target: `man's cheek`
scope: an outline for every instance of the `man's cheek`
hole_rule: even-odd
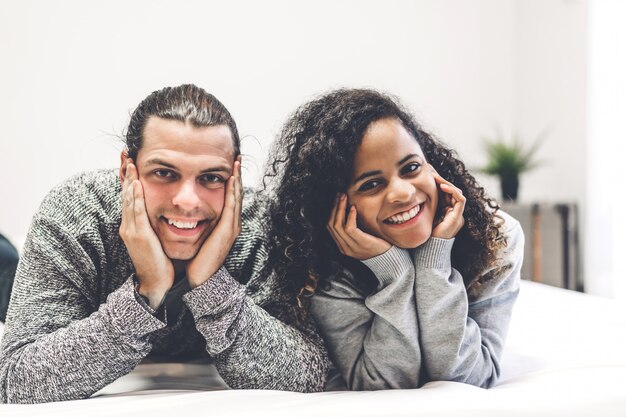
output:
[[[143,199],[145,210],[149,219],[152,219],[153,215],[155,197],[153,191],[148,184],[147,184],[140,178],[140,182],[142,187],[143,195]]]
[[[206,200],[209,208],[215,215],[218,219],[221,215],[224,207],[225,199],[225,187],[224,189],[214,190],[208,190],[207,198]]]

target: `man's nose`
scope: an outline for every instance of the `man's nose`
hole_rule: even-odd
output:
[[[389,203],[403,203],[408,201],[412,199],[416,191],[414,185],[407,181],[401,178],[395,178],[390,181],[388,188],[387,199]]]
[[[181,208],[187,211],[192,210],[199,207],[201,201],[199,197],[196,189],[196,185],[195,181],[190,180],[181,183],[179,188],[173,198],[172,203],[176,206]]]

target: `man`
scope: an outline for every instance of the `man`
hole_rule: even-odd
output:
[[[158,90],[146,98],[132,114],[118,176],[114,171],[98,171],[78,175],[61,184],[48,195],[33,220],[17,272],[4,335],[0,348],[0,401],[28,403],[86,398],[132,369],[149,354],[192,357],[208,351],[225,382],[233,388],[251,388],[311,391],[322,390],[328,363],[323,345],[311,322],[298,322],[294,317],[294,302],[285,283],[262,271],[267,256],[261,206],[253,201],[243,202],[240,172],[239,138],[234,119],[216,98],[192,84]]]

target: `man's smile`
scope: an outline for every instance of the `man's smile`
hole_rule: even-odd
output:
[[[191,237],[196,235],[202,232],[208,226],[209,222],[207,219],[179,219],[169,218],[162,216],[161,219],[167,226],[167,229],[173,233],[178,236],[185,237]]]

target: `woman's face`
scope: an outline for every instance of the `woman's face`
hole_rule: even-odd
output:
[[[417,141],[403,126],[399,119],[387,118],[372,123],[367,129],[355,156],[354,171],[347,192],[349,205],[356,205],[358,225],[361,229],[390,243],[401,248],[414,248],[424,243],[431,235],[438,202],[438,189],[424,155]]]

